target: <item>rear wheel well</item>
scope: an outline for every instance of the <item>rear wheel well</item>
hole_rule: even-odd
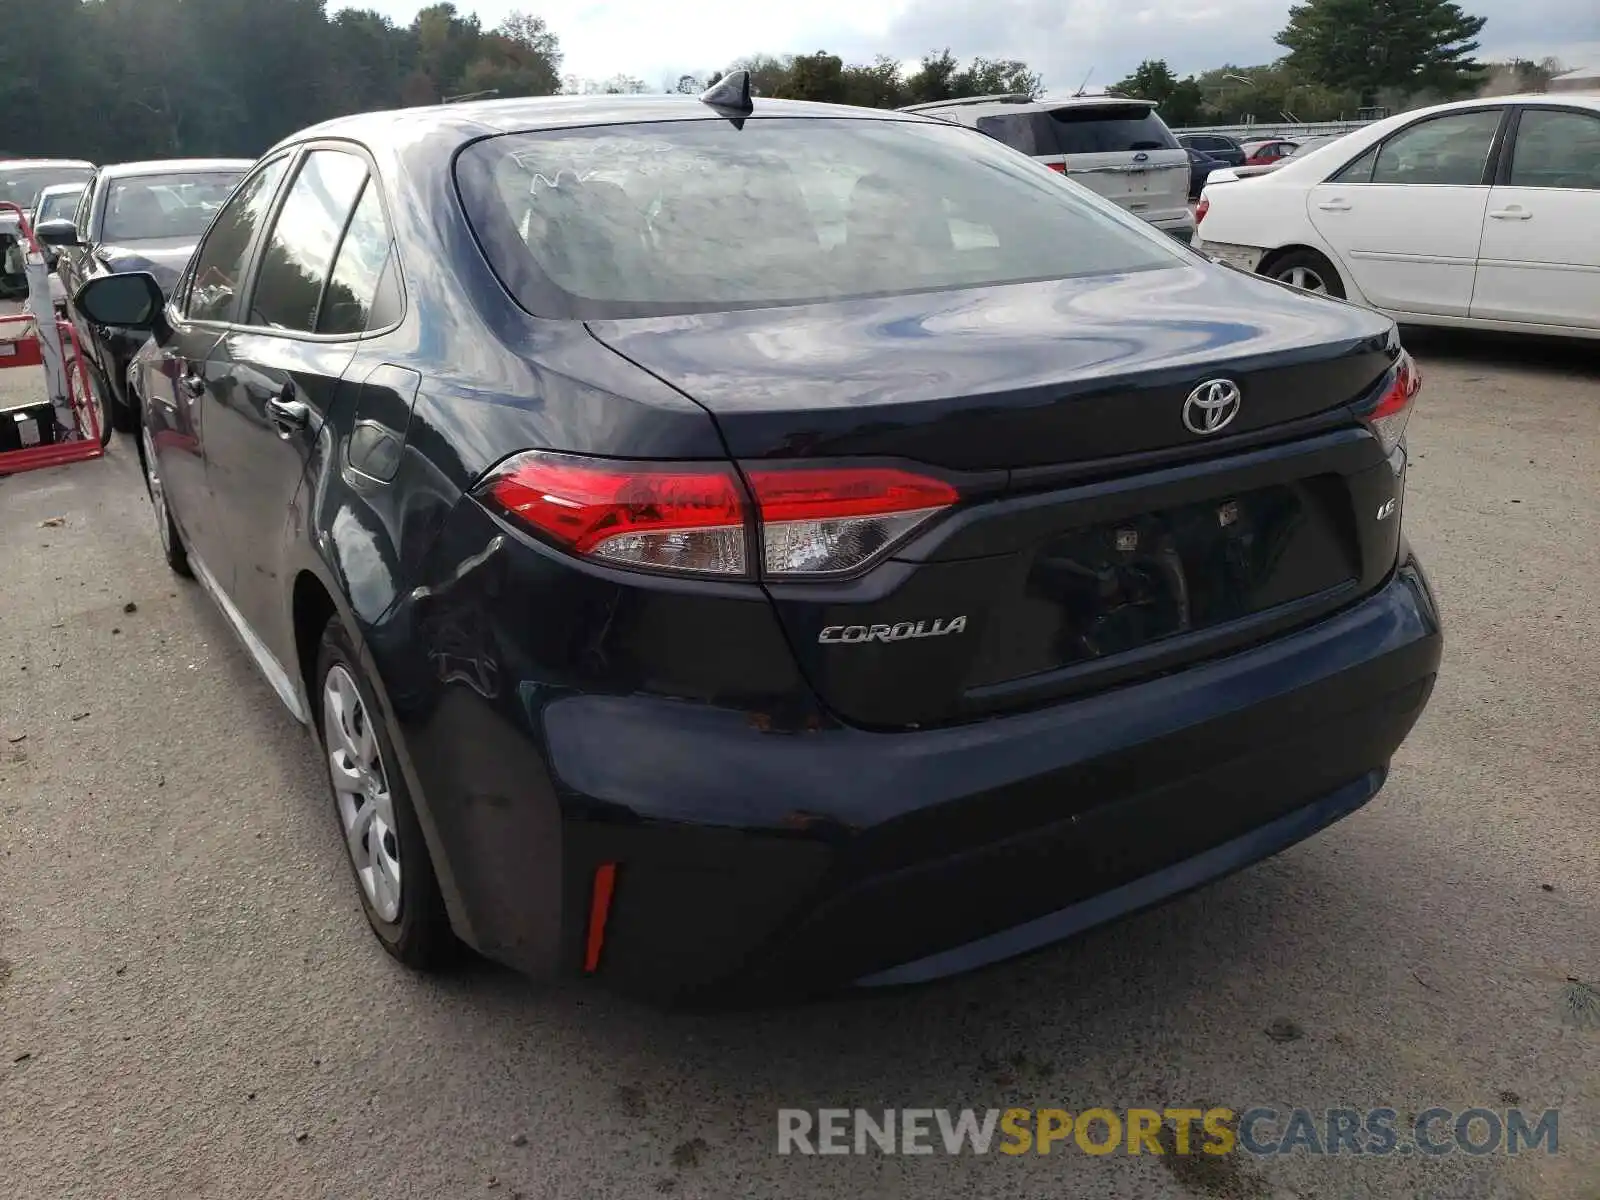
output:
[[[1314,247],[1302,244],[1292,244],[1274,250],[1263,256],[1255,269],[1258,274],[1271,276],[1277,268],[1289,260],[1297,260],[1296,265],[1315,265],[1327,284],[1329,294],[1343,299],[1346,295],[1346,288],[1339,266],[1324,252]]]
[[[295,580],[292,599],[292,616],[297,664],[308,706],[308,712],[314,727],[320,729],[316,720],[317,694],[314,677],[322,634],[331,618],[335,616],[337,609],[322,582],[309,571],[302,571]]]

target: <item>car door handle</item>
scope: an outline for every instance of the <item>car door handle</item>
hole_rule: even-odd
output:
[[[1514,206],[1503,210],[1492,211],[1488,214],[1491,218],[1499,220],[1530,220],[1533,214],[1519,207]]]
[[[286,392],[268,400],[265,407],[267,416],[280,438],[287,440],[295,433],[305,429],[309,423],[310,413],[309,406],[302,401],[290,398],[291,393],[286,388]]]
[[[1342,200],[1332,200],[1321,202],[1316,206],[1323,211],[1336,212],[1343,212],[1350,211],[1353,207],[1348,201]]]

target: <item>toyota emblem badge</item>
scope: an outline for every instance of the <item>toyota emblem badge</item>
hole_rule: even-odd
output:
[[[1230,380],[1217,379],[1203,383],[1191,392],[1185,402],[1182,413],[1184,425],[1196,435],[1210,435],[1221,431],[1235,419],[1241,407],[1241,393],[1237,384]]]

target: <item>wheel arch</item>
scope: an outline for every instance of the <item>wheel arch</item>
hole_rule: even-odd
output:
[[[302,691],[311,737],[321,747],[320,701],[315,677],[322,634],[330,620],[337,618],[345,629],[359,656],[360,666],[382,714],[399,761],[452,926],[458,938],[475,948],[479,945],[443,839],[406,744],[402,723],[398,721],[387,689],[365,636],[366,632],[343,592],[319,571],[305,565],[295,573],[290,596],[290,608],[296,680]]]

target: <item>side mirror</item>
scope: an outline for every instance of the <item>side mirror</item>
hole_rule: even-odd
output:
[[[43,245],[58,247],[72,247],[80,245],[75,224],[72,220],[64,218],[56,218],[39,223],[34,230],[37,239]]]
[[[154,276],[146,272],[131,272],[104,276],[86,282],[78,289],[73,302],[76,310],[96,325],[141,330],[157,330],[165,324],[164,313],[165,297]]]

